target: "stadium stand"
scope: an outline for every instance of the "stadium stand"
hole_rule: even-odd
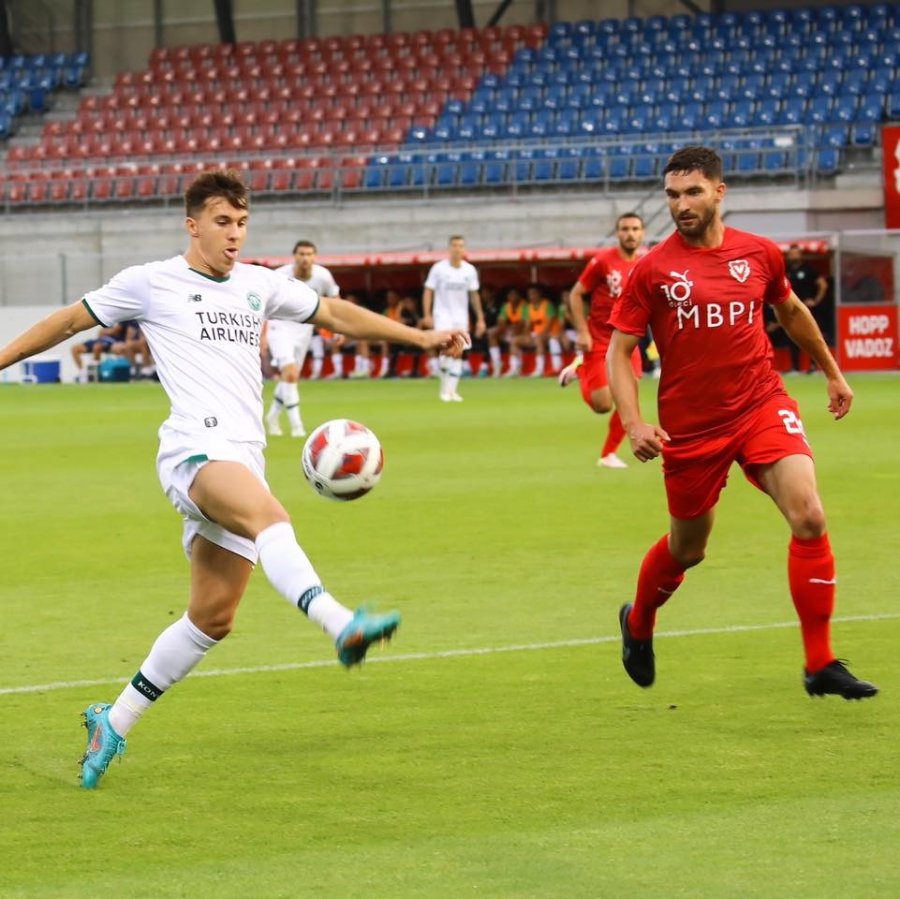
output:
[[[611,189],[652,181],[674,146],[700,140],[721,149],[732,178],[807,181],[840,173],[848,153],[870,151],[878,142],[880,122],[900,116],[900,97],[894,85],[900,61],[900,8],[880,4],[757,12],[661,16],[486,28],[157,48],[144,71],[121,73],[107,96],[85,96],[73,120],[48,122],[39,144],[9,148],[3,198],[6,206],[150,200],[177,196],[191,173],[217,163],[244,169],[255,192],[263,194],[339,194],[521,187],[589,183]],[[55,68],[57,82],[69,76]]]

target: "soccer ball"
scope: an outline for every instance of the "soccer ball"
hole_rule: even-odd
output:
[[[306,441],[302,452],[301,461],[304,474],[314,490],[324,497],[340,501],[347,501],[359,498],[369,492],[380,480],[384,464],[383,450],[375,434],[364,425],[347,419],[337,419],[326,422],[315,429]]]

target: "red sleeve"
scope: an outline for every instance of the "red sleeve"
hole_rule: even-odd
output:
[[[578,280],[584,290],[589,293],[594,291],[605,278],[605,273],[603,264],[604,259],[602,254],[597,254],[589,262],[580,275]]]
[[[784,258],[778,246],[773,242],[766,240],[765,247],[769,264],[769,271],[770,275],[764,299],[767,304],[779,305],[788,299],[792,288],[786,274]]]
[[[628,277],[621,297],[614,303],[608,323],[617,330],[633,336],[642,337],[645,333],[649,324],[651,308],[651,289],[648,274],[649,266],[643,265],[639,261]]]

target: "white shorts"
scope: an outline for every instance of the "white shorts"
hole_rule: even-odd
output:
[[[230,441],[205,435],[183,433],[164,425],[159,432],[160,444],[157,460],[158,475],[165,494],[184,520],[183,546],[186,556],[190,559],[192,542],[197,535],[256,564],[258,555],[254,541],[233,533],[207,518],[189,496],[191,486],[199,470],[210,461],[233,461],[245,465],[268,490],[265,474],[265,464],[262,444]]]
[[[433,317],[434,327],[435,330],[464,330],[468,335],[469,327],[469,322],[468,315],[461,316],[457,315],[449,314],[441,310],[435,310]]]
[[[270,321],[269,330],[269,350],[273,365],[279,368],[292,364],[302,365],[308,351],[313,332],[313,325],[299,325],[292,323],[293,327],[285,328],[273,328]]]

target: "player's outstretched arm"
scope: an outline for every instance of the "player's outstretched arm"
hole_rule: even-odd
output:
[[[663,442],[669,441],[669,435],[659,426],[644,422],[641,415],[637,380],[632,367],[631,357],[639,341],[638,337],[614,330],[606,358],[610,389],[624,428],[631,444],[633,453],[638,460],[644,462],[654,459],[661,453]]]
[[[424,330],[411,327],[339,298],[322,297],[312,322],[319,326],[357,339],[378,340],[407,344],[426,349],[435,349],[450,355],[458,356],[466,347],[466,336],[463,330],[442,331]]]
[[[843,376],[825,341],[820,329],[808,307],[792,292],[785,302],[774,307],[775,316],[792,341],[808,354],[816,363],[827,379],[827,390],[829,398],[828,409],[836,420],[843,418],[850,410],[853,398],[853,392]]]
[[[41,320],[11,341],[8,345],[0,350],[0,370],[50,348],[74,335],[97,325],[97,322],[87,309],[83,302],[79,301],[53,313]]]

